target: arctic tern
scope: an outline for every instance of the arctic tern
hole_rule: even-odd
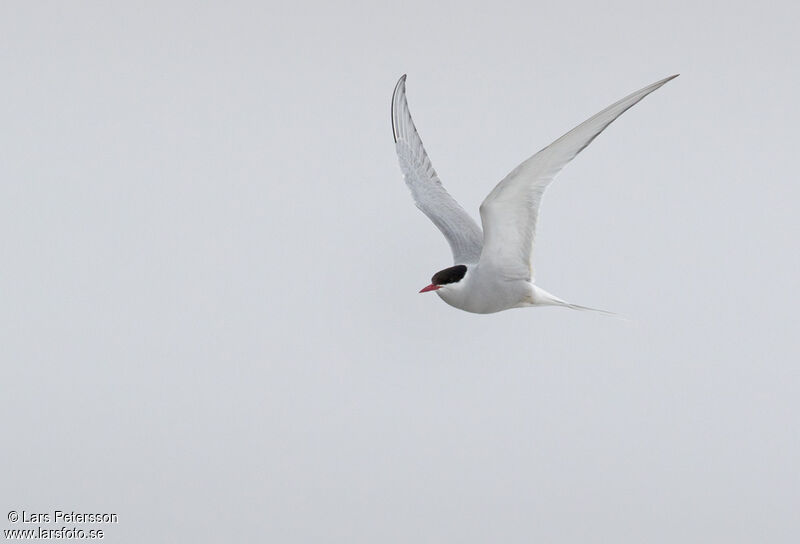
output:
[[[489,194],[479,208],[483,230],[445,189],[434,169],[411,117],[406,98],[406,74],[400,78],[393,93],[391,112],[393,134],[403,176],[417,206],[441,231],[449,243],[454,258],[454,266],[440,270],[420,293],[434,291],[449,305],[468,312],[486,314],[514,308],[537,306],[558,306],[581,310],[595,309],[569,303],[551,294],[534,284],[533,266],[531,261],[540,203],[545,190],[562,168],[593,141],[600,133],[625,111],[678,75],[676,74],[654,83],[621,99],[568,132],[512,170]]]

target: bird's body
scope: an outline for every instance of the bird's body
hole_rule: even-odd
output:
[[[453,307],[472,313],[487,314],[514,308],[551,305],[570,307],[574,309],[590,309],[568,303],[548,293],[525,278],[517,278],[506,276],[505,271],[497,269],[489,264],[478,262],[467,266],[467,272],[462,280],[456,283],[445,285],[435,290],[440,298]]]
[[[447,303],[452,306],[469,312],[482,314],[493,313],[512,308],[533,304],[533,284],[523,278],[504,278],[501,271],[493,270],[491,266],[482,266],[478,263],[469,263],[467,267],[467,272],[461,281],[436,290],[437,294]]]
[[[431,164],[409,112],[405,92],[405,75],[396,86],[392,101],[392,124],[396,148],[404,178],[418,207],[429,217],[445,236],[452,250],[455,266],[442,270],[433,276],[432,283],[420,292],[434,291],[448,304],[468,312],[484,314],[522,307],[552,305],[581,309],[589,308],[568,303],[535,285],[531,259],[540,202],[546,188],[561,169],[622,113],[677,75],[659,81],[624,98],[589,119],[519,165],[492,190],[480,207],[483,230],[445,190]]]

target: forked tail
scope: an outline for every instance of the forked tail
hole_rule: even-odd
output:
[[[559,305],[567,307],[571,309],[582,311],[591,311],[618,318],[622,317],[613,312],[601,309],[594,308],[573,304],[564,302],[564,303]]]
[[[547,292],[536,285],[532,285],[533,289],[531,299],[531,304],[534,306],[541,306],[548,305],[559,306],[581,311],[591,311],[618,318],[622,318],[619,315],[609,311],[570,303],[559,298]]]

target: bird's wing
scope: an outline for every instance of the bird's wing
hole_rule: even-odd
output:
[[[480,227],[444,188],[433,167],[411,117],[406,98],[405,85],[406,76],[404,74],[396,84],[392,100],[392,119],[393,133],[400,165],[406,183],[411,192],[416,205],[438,228],[444,235],[451,248],[455,264],[477,263],[480,257],[483,237]]]
[[[485,199],[480,208],[484,237],[483,249],[480,262],[496,268],[509,277],[533,280],[532,253],[539,207],[544,191],[561,169],[589,144],[614,120],[649,94],[677,76],[673,75],[631,94],[600,112],[576,127],[519,165],[500,182]]]

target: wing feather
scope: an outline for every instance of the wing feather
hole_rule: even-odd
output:
[[[563,167],[585,148],[607,127],[622,114],[649,94],[677,76],[673,75],[646,87],[623,98],[576,127],[519,165],[500,182],[485,199],[480,208],[484,237],[481,265],[491,265],[511,277],[533,280],[532,254],[539,208],[544,191]]]
[[[446,190],[437,175],[425,150],[421,139],[411,117],[406,98],[405,85],[406,76],[404,74],[396,84],[392,100],[392,128],[400,165],[406,183],[418,208],[433,222],[446,238],[450,246],[455,264],[477,263],[480,257],[483,237],[480,227]]]

